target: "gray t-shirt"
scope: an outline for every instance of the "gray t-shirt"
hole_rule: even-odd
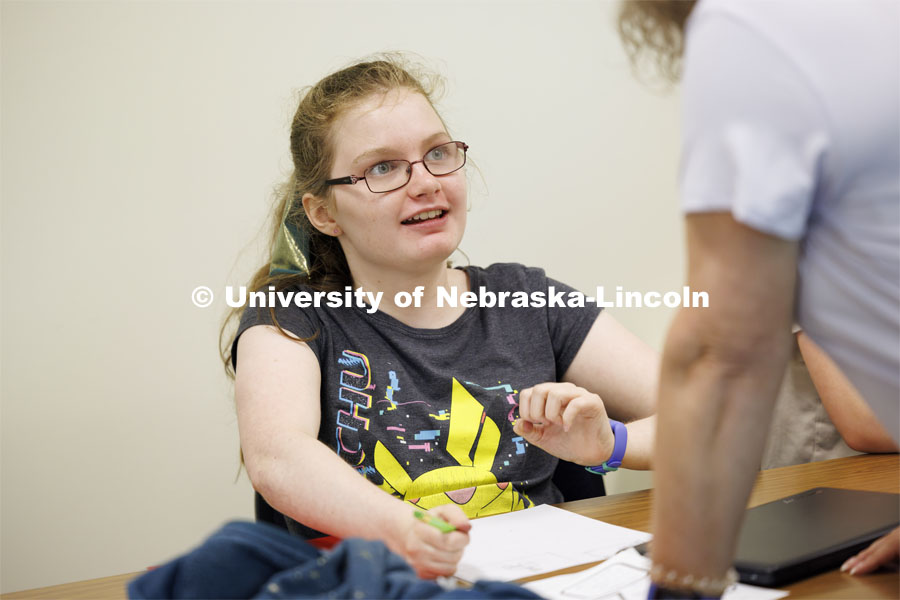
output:
[[[321,370],[321,424],[318,439],[330,447],[367,479],[384,490],[424,509],[454,501],[472,518],[562,501],[560,492],[550,481],[558,460],[522,439],[513,432],[512,421],[517,417],[518,391],[539,383],[561,380],[600,311],[596,306],[579,307],[469,307],[453,324],[437,329],[412,328],[379,311],[372,314],[360,307],[277,309],[277,319],[284,329],[305,339],[318,358]],[[573,289],[546,277],[543,270],[515,264],[495,264],[488,268],[466,267],[472,291],[546,292],[550,286],[567,293]],[[251,326],[270,323],[269,309],[247,308],[241,320],[237,336]]]

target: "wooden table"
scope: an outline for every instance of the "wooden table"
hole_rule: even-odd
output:
[[[896,493],[900,492],[900,456],[894,455],[864,455],[764,471],[759,474],[749,503],[751,507],[812,488],[822,486]],[[786,588],[793,598],[832,598],[837,599],[900,598],[900,574],[888,572],[856,577],[843,574],[835,570],[796,583]],[[644,531],[649,531],[652,490],[641,491],[560,504],[562,508],[614,524]],[[2,596],[3,600],[42,598],[65,599],[117,599],[126,597],[125,584],[140,572],[97,579],[6,594]],[[555,572],[557,574],[577,571],[597,563]]]
[[[816,487],[830,487],[896,493],[900,492],[900,457],[895,454],[883,455],[862,455],[759,472],[748,506],[752,507]],[[879,573],[855,577],[834,570],[795,583],[784,588],[790,592],[792,598],[830,598],[839,599],[900,598],[900,575],[896,573]],[[651,489],[599,498],[560,504],[560,507],[617,525],[650,532]],[[573,572],[578,568],[559,572]]]

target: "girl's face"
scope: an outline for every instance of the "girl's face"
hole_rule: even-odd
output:
[[[377,277],[386,271],[400,270],[412,274],[426,272],[443,263],[458,246],[464,233],[467,206],[465,168],[443,176],[434,176],[419,162],[412,166],[411,178],[404,187],[385,193],[371,193],[364,180],[352,185],[333,185],[334,201],[330,213],[341,233],[339,239],[355,279]],[[336,152],[329,177],[336,178],[352,175],[362,177],[368,168],[384,169],[383,161],[402,159],[411,162],[420,161],[433,148],[451,140],[441,120],[425,97],[409,90],[397,90],[382,94],[374,95],[341,116],[335,123],[332,133]]]

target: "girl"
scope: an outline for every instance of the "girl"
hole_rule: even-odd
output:
[[[452,574],[467,542],[468,519],[563,500],[551,479],[557,460],[528,441],[582,465],[598,465],[611,457],[616,440],[606,414],[630,423],[624,465],[648,469],[657,363],[655,353],[606,314],[593,307],[499,306],[488,308],[438,301],[438,297],[466,292],[526,292],[531,298],[574,291],[537,270],[514,264],[450,269],[447,261],[463,237],[467,209],[465,166],[468,145],[450,135],[433,105],[428,87],[395,57],[358,63],[327,77],[304,93],[294,118],[290,138],[294,170],[279,208],[271,259],[254,277],[250,289],[298,292],[361,290],[365,305],[246,309],[226,360],[235,367],[236,402],[243,458],[253,485],[272,506],[289,517],[292,532],[313,528],[333,535],[380,538],[425,577]],[[457,528],[446,534],[414,518],[414,508],[428,510]],[[394,300],[402,292],[419,294],[416,304]]]

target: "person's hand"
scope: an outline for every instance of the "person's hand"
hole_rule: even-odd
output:
[[[463,551],[469,540],[468,531],[472,527],[464,512],[456,505],[448,504],[429,509],[428,513],[439,518],[456,527],[456,531],[444,533],[437,528],[415,518],[411,509],[400,530],[396,546],[391,549],[404,557],[419,577],[428,579],[451,575],[455,572]]]
[[[869,573],[884,565],[897,562],[900,555],[900,528],[897,528],[874,542],[866,549],[846,561],[841,568],[841,572],[848,572],[852,575],[859,575]]]
[[[544,383],[521,391],[519,395],[519,418],[514,425],[514,431],[529,442],[562,459],[586,466],[599,465],[610,457],[614,448],[615,440],[603,403],[599,396],[570,383]]]

